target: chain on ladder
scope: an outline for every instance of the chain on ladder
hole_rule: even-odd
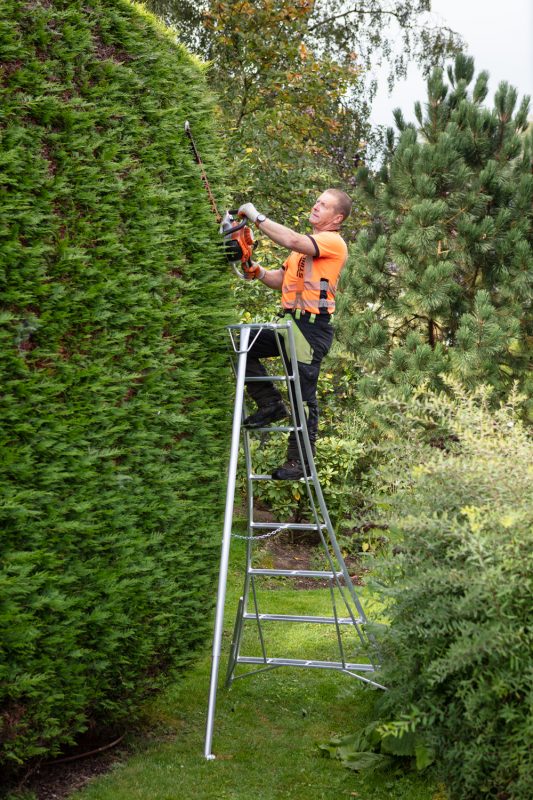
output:
[[[365,683],[385,688],[368,676],[377,670],[377,658],[373,640],[366,630],[367,619],[336,539],[317,474],[308,433],[298,373],[296,349],[291,321],[279,323],[235,325],[228,328],[233,356],[236,388],[217,600],[204,756],[208,759],[215,758],[211,752],[219,668],[230,545],[232,538],[244,539],[246,543],[246,566],[243,593],[238,605],[230,651],[226,682],[282,666],[334,669],[352,675]],[[269,375],[254,380],[280,381],[286,383],[292,425],[258,428],[254,433],[295,431],[298,450],[304,474],[302,480],[314,523],[255,523],[254,518],[254,481],[271,478],[253,474],[249,431],[242,427],[245,408],[244,393],[247,357],[251,348],[264,329],[273,330],[284,374],[276,376]],[[265,614],[260,612],[256,587],[256,578],[274,575],[290,578],[300,576],[321,578],[328,581],[332,611],[332,617],[285,614]],[[331,661],[268,657],[263,630],[263,622],[313,622],[332,625],[335,629],[340,661]],[[327,558],[328,570],[257,569],[253,567],[253,546],[256,541],[271,538],[290,529],[316,531]],[[232,533],[233,513],[241,429],[244,433],[243,444],[247,481],[248,535],[242,536]],[[352,663],[346,659],[341,629],[346,626],[353,628],[368,660],[362,663]],[[262,656],[243,656],[239,653],[245,621],[255,621]],[[234,675],[238,663],[253,668],[241,675]],[[342,602],[346,616],[339,616],[335,591]],[[253,612],[247,610],[251,592]]]

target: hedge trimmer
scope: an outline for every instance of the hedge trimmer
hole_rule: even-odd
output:
[[[202,180],[210,201],[211,208],[219,225],[219,232],[223,237],[224,254],[238,276],[244,279],[245,275],[238,269],[239,262],[244,272],[252,267],[252,254],[256,244],[253,233],[246,220],[242,221],[238,219],[236,210],[226,210],[223,216],[219,213],[214,196],[210,187],[206,172],[192,135],[189,122],[185,121],[185,132],[189,139],[194,158],[200,168]]]

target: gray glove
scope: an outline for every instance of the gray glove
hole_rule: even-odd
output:
[[[241,205],[238,211],[238,216],[245,216],[253,223],[255,223],[260,212],[259,212],[251,202]]]

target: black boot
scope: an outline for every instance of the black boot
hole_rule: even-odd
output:
[[[260,428],[268,425],[287,416],[288,412],[286,407],[282,401],[280,400],[258,408],[256,412],[248,416],[244,421],[244,426],[251,429],[256,428]]]
[[[272,474],[272,479],[277,480],[298,480],[304,476],[304,470],[300,458],[300,451],[297,440],[297,432],[291,431],[288,442],[287,455],[287,460],[282,466],[274,470]],[[311,447],[311,451],[314,457],[318,425],[318,407],[316,402],[306,404],[308,409],[307,420],[307,428]],[[307,457],[302,441],[302,449],[305,462],[305,473],[310,477],[310,471],[307,461]]]
[[[301,461],[298,459],[289,459],[280,467],[273,471],[272,475],[272,479],[277,480],[298,480],[304,476],[304,472]],[[309,470],[307,470],[307,471],[309,475]]]

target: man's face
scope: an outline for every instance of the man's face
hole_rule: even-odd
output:
[[[342,222],[343,218],[336,205],[334,196],[325,191],[318,198],[312,208],[309,218],[310,223],[315,231],[334,230],[338,229]]]

